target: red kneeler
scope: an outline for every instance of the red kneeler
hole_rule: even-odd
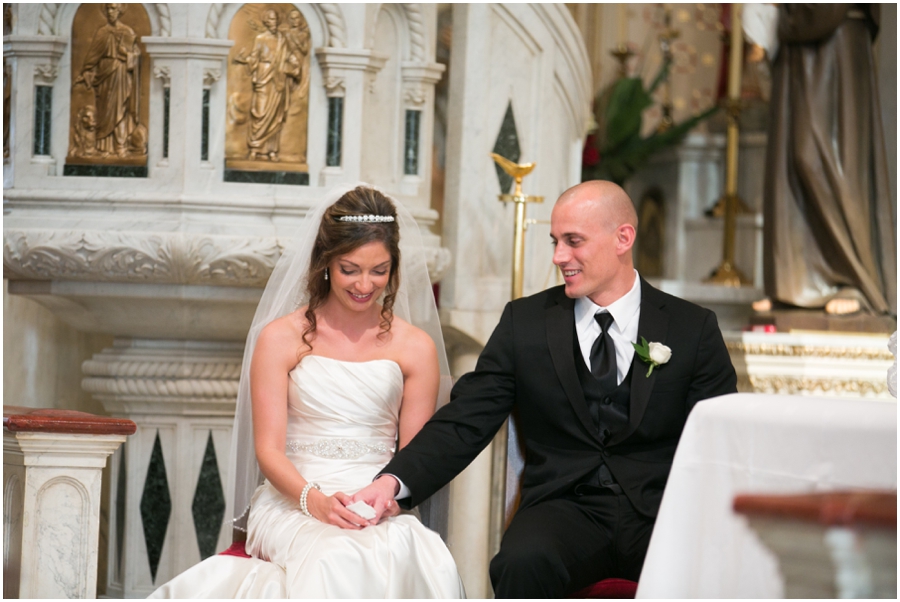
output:
[[[598,582],[581,590],[568,597],[573,598],[614,599],[631,599],[635,598],[638,583],[629,580],[618,578],[609,578]]]
[[[219,554],[220,555],[228,555],[247,558],[251,558],[251,556],[245,552],[245,541],[237,541],[232,544],[229,548]]]

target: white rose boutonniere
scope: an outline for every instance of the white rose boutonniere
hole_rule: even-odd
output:
[[[642,360],[650,365],[645,377],[649,377],[652,373],[654,368],[667,363],[671,359],[672,351],[668,346],[657,342],[652,342],[648,343],[644,337],[641,337],[641,344],[632,343],[635,351]]]

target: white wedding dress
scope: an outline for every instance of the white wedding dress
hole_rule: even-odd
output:
[[[253,558],[215,555],[188,570],[155,591],[151,597],[176,598],[464,598],[464,590],[452,556],[438,534],[425,527],[413,513],[405,513],[361,530],[346,530],[302,515],[298,501],[285,497],[266,481],[252,496],[246,550]],[[368,484],[393,455],[404,379],[399,365],[390,360],[349,362],[308,355],[291,371],[288,398],[287,455],[307,481],[317,482],[328,496],[340,491],[351,495]]]

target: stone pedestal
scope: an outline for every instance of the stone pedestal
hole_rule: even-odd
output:
[[[786,598],[897,598],[896,492],[844,492],[791,495],[740,495],[734,500],[735,511],[746,516],[762,542],[777,556]]]
[[[746,392],[849,397],[874,397],[891,399],[887,384],[887,373],[895,358],[888,348],[889,335],[865,335],[824,333],[766,333],[744,332],[724,334],[738,378],[738,391]]]
[[[230,492],[232,476],[228,472],[232,425],[243,351],[243,343],[118,339],[114,345],[83,364],[83,387],[94,395],[112,415],[126,417],[137,423],[137,432],[112,460],[109,563],[107,593],[110,597],[146,597],[159,586],[205,558],[227,548],[231,542],[232,496]]]
[[[134,424],[129,421],[98,417],[80,412],[7,407],[4,411],[4,598],[96,598],[101,479],[106,458],[117,449],[134,430]]]

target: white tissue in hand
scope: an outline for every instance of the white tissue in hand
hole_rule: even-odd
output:
[[[365,502],[361,500],[347,506],[347,508],[361,517],[367,520],[373,519],[376,515],[374,508]]]

